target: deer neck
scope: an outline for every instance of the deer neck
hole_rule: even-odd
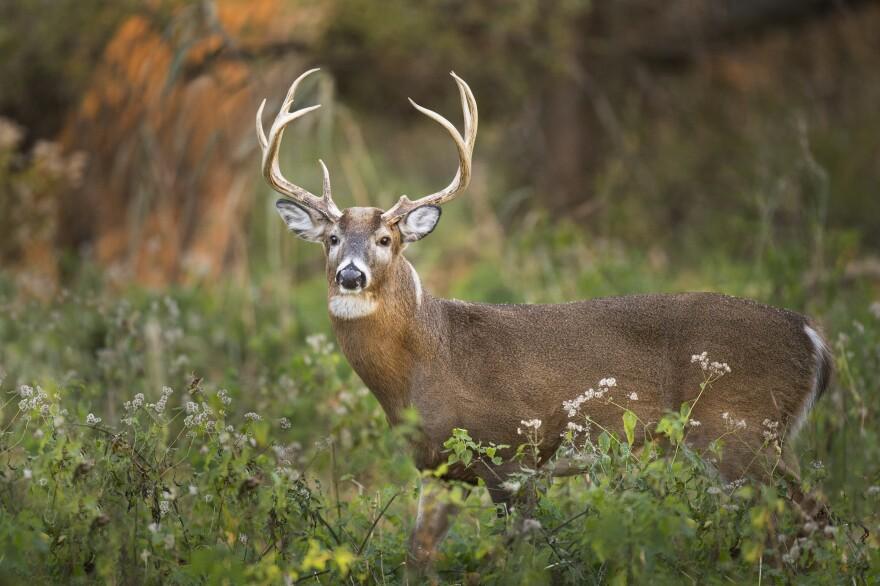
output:
[[[380,288],[369,293],[369,299],[363,301],[374,305],[366,315],[342,317],[346,313],[333,310],[331,297],[331,322],[340,347],[350,364],[381,404],[391,424],[399,423],[404,409],[410,405],[409,378],[414,362],[430,331],[425,322],[428,311],[426,305],[430,298],[423,294],[419,277],[410,263],[401,256]]]

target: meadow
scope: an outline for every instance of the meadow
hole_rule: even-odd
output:
[[[692,402],[647,425],[627,408],[640,389],[618,389],[613,380],[583,381],[582,398],[566,405],[571,420],[557,458],[537,471],[530,461],[547,426],[524,420],[513,453],[474,440],[473,430],[450,429],[446,465],[482,466],[503,456],[517,458],[522,470],[507,486],[525,505],[499,515],[484,487],[457,486],[451,495],[461,509],[440,551],[431,581],[442,584],[854,584],[880,584],[880,69],[880,3],[858,0],[830,2],[677,0],[664,2],[369,0],[52,0],[3,0],[0,8],[0,584],[409,584],[407,549],[421,479],[407,448],[420,423],[414,412],[395,428],[341,354],[330,330],[321,251],[286,232],[272,204],[278,196],[263,182],[253,116],[266,97],[265,127],[294,78],[314,66],[323,68],[299,89],[296,107],[323,106],[288,129],[281,157],[285,176],[316,193],[322,182],[317,158],[327,162],[339,206],[389,206],[402,195],[430,193],[448,183],[457,163],[449,137],[407,103],[408,96],[462,124],[452,70],[468,81],[479,105],[479,132],[469,190],[447,206],[433,236],[406,249],[427,291],[438,296],[493,303],[550,303],[646,292],[717,291],[809,314],[822,326],[834,354],[834,379],[793,442],[801,469],[801,489],[825,505],[822,519],[806,519],[792,502],[774,453],[786,432],[767,419],[760,430],[766,447],[756,461],[773,479],[720,481],[714,466],[743,429],[734,416],[717,413],[726,431],[701,454],[689,448]],[[703,373],[702,394],[724,392],[727,356],[703,356],[697,347],[687,367]],[[591,400],[619,403],[622,436],[600,429],[589,420]],[[579,470],[568,479],[547,472],[565,458]],[[644,450],[631,449],[637,434],[653,439]]]
[[[164,293],[111,285],[105,272],[85,266],[70,287],[43,296],[23,295],[20,281],[7,274],[0,283],[0,358],[3,398],[0,414],[0,582],[235,584],[246,583],[403,584],[407,540],[414,518],[418,479],[405,443],[418,421],[390,429],[379,406],[340,355],[328,331],[322,277],[314,272],[292,287],[286,271],[265,271],[246,284],[174,288]],[[529,231],[507,236],[498,247],[471,260],[447,294],[475,300],[544,302],[642,291],[719,290],[808,311],[820,319],[834,345],[837,376],[796,441],[805,488],[825,495],[835,520],[834,528],[815,530],[795,514],[781,485],[719,482],[707,460],[723,456],[723,440],[711,454],[695,454],[686,447],[687,412],[671,413],[654,432],[677,446],[675,459],[654,450],[630,454],[631,437],[613,437],[599,430],[575,431],[561,450],[585,463],[582,475],[557,480],[525,467],[521,481],[535,503],[529,519],[497,515],[483,488],[455,492],[464,507],[444,544],[436,569],[440,583],[532,584],[729,583],[870,584],[880,576],[880,400],[875,383],[880,372],[880,310],[867,287],[834,278],[811,290],[790,277],[803,260],[796,250],[777,250],[762,263],[740,263],[709,253],[692,263],[666,261],[584,237],[574,227],[537,221]],[[476,462],[495,455],[459,429],[448,443],[450,461]],[[421,273],[429,275],[450,247],[438,238],[414,254]],[[525,427],[521,452],[527,452],[541,429]]]

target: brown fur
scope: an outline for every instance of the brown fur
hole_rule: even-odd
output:
[[[401,410],[412,405],[421,415],[424,434],[415,454],[419,469],[434,468],[445,459],[441,446],[455,427],[468,429],[475,439],[513,445],[523,442],[517,432],[521,419],[541,419],[545,454],[555,451],[568,419],[561,405],[610,375],[616,378],[615,402],[628,404],[643,422],[656,423],[664,413],[697,396],[703,375],[698,365],[691,364],[690,355],[706,351],[712,359],[728,362],[732,370],[702,396],[692,416],[703,424],[689,432],[689,440],[699,448],[726,432],[721,413],[745,420],[748,427],[737,435],[748,442],[728,442],[720,470],[730,480],[745,473],[762,441],[763,419],[779,420],[781,429],[790,428],[805,406],[816,379],[826,384],[828,367],[819,368],[812,343],[803,328],[811,323],[803,315],[715,293],[625,296],[554,305],[494,305],[438,299],[425,293],[416,307],[416,282],[396,240],[392,262],[374,275],[370,288],[379,304],[374,314],[358,319],[332,319],[338,342],[354,369],[379,400],[392,424],[400,421]],[[622,433],[620,408],[595,399],[583,407],[597,424]],[[365,234],[377,227],[375,217],[359,214],[359,222],[341,220],[346,230]],[[474,471],[458,471],[461,480],[475,480]],[[489,473],[485,479],[491,487],[500,479]],[[626,394],[637,392],[638,401],[626,403]]]

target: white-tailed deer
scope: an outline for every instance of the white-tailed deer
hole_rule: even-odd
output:
[[[831,372],[831,355],[816,325],[800,314],[714,293],[623,296],[554,305],[494,305],[436,298],[423,289],[418,274],[402,253],[408,245],[432,233],[441,215],[440,206],[458,196],[468,186],[478,122],[476,102],[466,82],[452,73],[460,93],[464,119],[463,135],[445,118],[412,102],[414,107],[447,130],[458,150],[459,168],[452,182],[444,189],[413,201],[404,196],[389,210],[358,206],[341,211],[332,201],[328,169],[325,165],[322,197],[315,196],[283,177],[277,160],[284,127],[319,106],[290,111],[297,85],[314,70],[302,74],[292,85],[266,137],[262,124],[263,102],[257,114],[257,133],[263,152],[262,171],[269,184],[288,198],[277,200],[276,207],[289,229],[305,240],[322,244],[325,253],[329,312],[338,343],[355,371],[375,395],[393,426],[406,408],[416,408],[421,418],[421,434],[412,449],[419,469],[434,469],[446,460],[442,445],[454,428],[466,428],[475,440],[515,446],[522,441],[516,432],[522,420],[541,420],[543,456],[554,454],[569,420],[564,405],[607,376],[615,377],[618,388],[638,396],[630,406],[642,421],[656,423],[667,412],[696,397],[704,374],[690,363],[693,355],[705,352],[725,360],[732,369],[695,407],[692,415],[703,424],[690,430],[688,440],[697,448],[722,435],[729,421],[740,423],[745,441],[727,444],[719,472],[729,480],[748,473],[755,451],[764,443],[762,421],[776,421],[790,439],[828,383]],[[411,550],[416,563],[428,562],[448,526],[451,507],[435,497],[443,490],[437,485],[423,486]],[[447,478],[473,483],[482,478],[497,504],[510,500],[501,482],[520,465],[511,461],[493,469],[452,467]],[[585,406],[591,419],[606,429],[622,432],[620,408],[598,401]]]

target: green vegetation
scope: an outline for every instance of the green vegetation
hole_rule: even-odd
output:
[[[287,583],[316,574],[317,583],[396,583],[402,581],[407,536],[413,520],[418,476],[406,452],[407,426],[390,431],[378,406],[325,335],[320,278],[283,292],[276,276],[265,276],[251,287],[183,288],[161,295],[138,290],[112,291],[97,272],[83,271],[77,284],[46,301],[26,299],[10,277],[0,284],[0,364],[4,369],[0,445],[0,574],[3,580],[148,583]],[[880,402],[875,382],[880,371],[880,317],[862,290],[828,289],[809,309],[824,319],[835,342],[839,375],[797,441],[805,486],[825,492],[840,521],[833,535],[808,534],[777,486],[721,485],[701,457],[678,444],[688,425],[687,409],[669,415],[653,434],[670,438],[677,454],[671,461],[657,458],[659,448],[630,454],[628,437],[614,438],[594,428],[588,436],[574,428],[562,454],[585,463],[586,473],[564,481],[525,469],[519,488],[531,494],[535,519],[498,518],[483,488],[471,492],[444,546],[437,568],[441,581],[460,583],[716,583],[796,580],[800,583],[871,582],[879,573]],[[542,301],[647,290],[718,288],[794,305],[807,294],[791,283],[782,267],[798,259],[780,252],[772,270],[712,261],[699,268],[652,268],[650,260],[584,240],[563,226],[552,231],[539,227],[504,243],[510,275],[489,270],[497,259],[478,260],[456,287],[456,296]],[[463,429],[448,441],[451,461],[498,457],[493,446],[476,445]],[[523,464],[540,429],[524,423]],[[628,436],[641,425],[622,407]]]

